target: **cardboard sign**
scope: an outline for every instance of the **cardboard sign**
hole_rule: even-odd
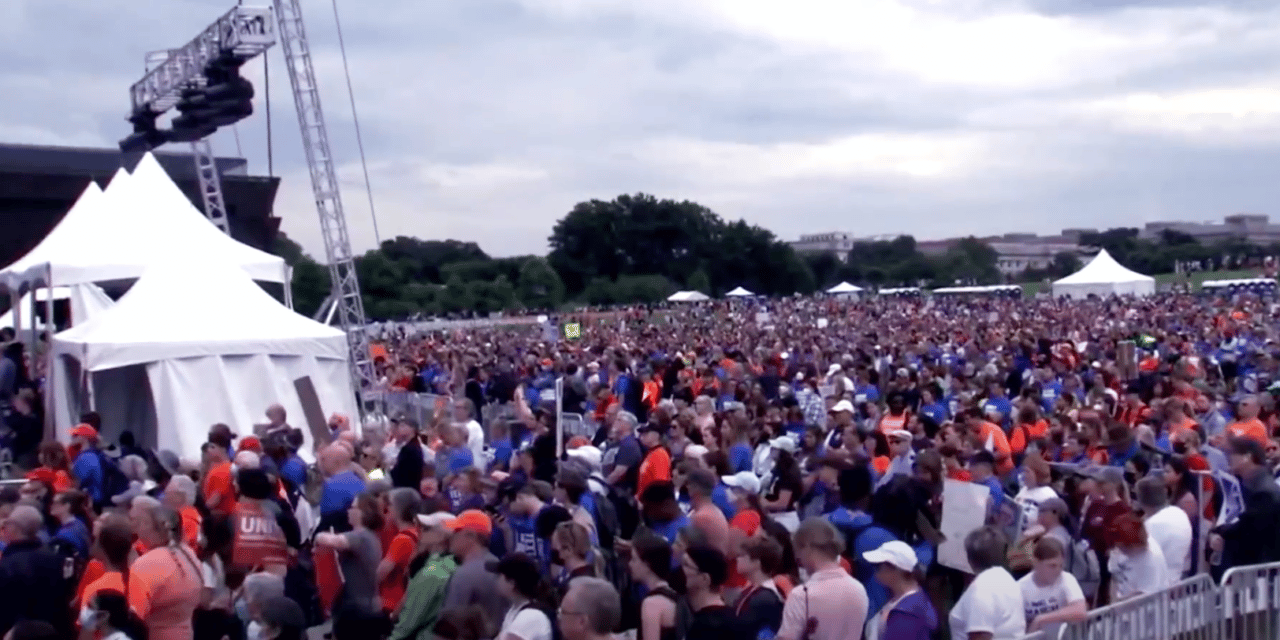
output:
[[[294,380],[294,385],[303,409],[303,413],[312,436],[313,448],[317,451],[331,443],[331,436],[327,421],[312,380],[308,375]]]

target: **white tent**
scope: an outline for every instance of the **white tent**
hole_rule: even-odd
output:
[[[1145,296],[1155,294],[1155,279],[1133,271],[1121,265],[1104,249],[1099,252],[1090,262],[1078,271],[1052,283],[1052,292],[1055,297],[1064,296],[1080,299],[1093,295],[1104,297],[1114,295]]]
[[[62,286],[81,283],[134,280],[152,265],[185,261],[215,262],[239,266],[256,280],[288,283],[288,269],[282,259],[236,241],[219,231],[185,196],[151,154],[146,154],[131,175],[119,170],[104,193],[94,195],[95,187],[90,187],[68,214],[41,243],[17,261],[0,271],[0,280],[12,290],[28,285]]]
[[[67,287],[55,287],[51,290],[54,301],[67,300],[70,304],[71,324],[83,322],[112,306],[113,302],[100,287],[92,284],[84,284]],[[18,306],[23,332],[30,329],[33,297],[38,303],[37,312],[42,313],[44,309],[43,304],[49,297],[50,288],[39,288],[22,296]],[[0,316],[0,327],[15,327],[14,308]],[[46,322],[37,319],[38,328],[42,330]]]
[[[709,296],[698,291],[678,291],[667,298],[667,301],[678,302],[696,302],[710,300]]]
[[[826,290],[826,294],[839,295],[848,295],[860,293],[864,289],[843,281],[842,282]]]
[[[739,286],[725,294],[726,296],[731,297],[750,297],[755,295],[755,294],[741,286]]]
[[[55,336],[52,342],[54,414],[57,433],[63,438],[77,413],[90,407],[102,414],[106,436],[113,439],[124,427],[133,430],[140,443],[190,455],[203,443],[211,423],[235,425],[242,433],[261,420],[265,409],[274,402],[283,405],[294,424],[302,423],[304,414],[293,381],[310,375],[324,412],[355,415],[345,333],[299,315],[281,305],[235,265],[187,261],[151,267],[111,309]]]

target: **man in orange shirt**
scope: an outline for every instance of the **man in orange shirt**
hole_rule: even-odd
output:
[[[1265,425],[1258,419],[1259,403],[1255,396],[1250,395],[1244,397],[1237,403],[1236,414],[1237,420],[1226,427],[1226,436],[1249,438],[1266,447],[1269,439]]]
[[[206,507],[213,514],[227,516],[234,512],[236,503],[234,485],[231,470],[231,464],[226,449],[215,443],[209,442],[202,447],[202,455],[208,471],[201,488]]]
[[[394,522],[398,530],[388,546],[376,570],[379,592],[384,612],[391,614],[397,612],[404,597],[409,578],[409,564],[417,550],[419,535],[417,515],[422,503],[416,490],[405,488],[398,488],[391,491],[388,498],[390,519]]]
[[[1000,477],[1005,477],[1014,470],[1011,448],[1004,431],[996,425],[986,420],[981,408],[974,408],[969,411],[966,423],[970,433],[982,443],[984,448],[990,450],[995,460],[995,471]]]
[[[637,484],[637,497],[643,494],[645,489],[650,485],[656,482],[672,480],[671,459],[670,455],[662,443],[663,435],[661,427],[655,424],[648,423],[638,428],[637,432],[640,443],[645,452],[644,457],[639,468]]]
[[[198,548],[198,543],[202,525],[202,516],[194,505],[197,494],[197,488],[194,481],[190,477],[183,475],[175,475],[171,479],[162,496],[164,505],[180,514],[182,521],[183,540],[194,549]]]

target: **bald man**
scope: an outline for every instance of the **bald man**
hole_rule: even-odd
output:
[[[63,558],[42,544],[39,536],[45,522],[39,509],[26,505],[16,506],[0,528],[0,533],[7,545],[0,559],[0,635],[6,634],[18,618],[48,622],[61,632],[60,637],[66,637],[70,630],[70,621],[65,600],[49,596],[53,594],[68,593],[71,586],[63,575]]]

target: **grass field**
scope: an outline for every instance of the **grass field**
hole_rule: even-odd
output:
[[[1238,270],[1207,272],[1197,272],[1190,274],[1189,278],[1193,291],[1198,291],[1203,281],[1210,280],[1223,280],[1253,278],[1260,276],[1258,269],[1249,269],[1245,270]],[[1155,275],[1157,289],[1181,281],[1182,275],[1171,273]],[[1043,282],[1022,283],[1024,295],[1034,295],[1047,290],[1049,285]]]

